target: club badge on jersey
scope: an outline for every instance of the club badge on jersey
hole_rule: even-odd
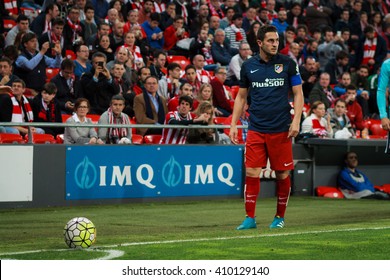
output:
[[[275,71],[278,75],[279,74],[283,71],[283,64],[275,64]]]

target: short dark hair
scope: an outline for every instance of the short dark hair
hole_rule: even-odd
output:
[[[112,96],[111,101],[112,104],[112,101],[116,100],[123,101],[125,104],[125,97],[124,99],[123,95],[119,94],[115,94],[117,95]]]
[[[92,56],[91,60],[92,60],[93,62],[94,58],[99,57],[103,57],[107,62],[107,57],[104,53],[100,52],[95,52]]]
[[[44,84],[43,89],[44,91],[50,94],[56,94],[57,92],[57,87],[54,83],[50,82],[49,82]]]
[[[150,69],[148,67],[144,66],[142,67],[139,69],[138,68],[137,75],[140,76],[142,75],[142,70],[145,69]]]
[[[93,5],[91,4],[87,4],[84,8],[84,12],[87,12],[89,10],[94,10],[95,12],[95,9]]]
[[[189,103],[191,108],[192,108],[193,104],[193,98],[191,96],[187,95],[181,95],[179,98],[179,105],[180,105],[182,101],[188,102]]]
[[[351,84],[346,87],[346,91],[351,90],[355,90],[356,92],[357,89],[355,85]]]
[[[187,70],[192,69],[194,69],[196,72],[196,67],[194,65],[190,64],[185,67],[185,72],[187,72]]]
[[[343,50],[339,51],[336,55],[336,60],[341,60],[347,58],[349,58],[349,55],[346,51]]]
[[[90,107],[90,103],[88,99],[84,98],[78,98],[75,102],[74,109],[75,113],[76,111],[80,106],[82,102],[86,102],[89,109]]]
[[[10,58],[9,60],[9,58],[4,56],[5,57],[2,57],[0,58],[0,62],[6,62],[6,63],[10,65],[8,66],[12,66],[12,62]]]
[[[73,61],[73,60],[66,58],[61,62],[61,70],[68,69],[74,69],[75,65]]]
[[[271,25],[264,25],[262,26],[261,26],[258,32],[258,40],[263,41],[265,37],[266,33],[271,32],[276,32],[277,34],[277,28],[275,26]]]
[[[21,79],[15,79],[12,83],[12,84],[17,83],[18,83],[22,84],[23,88],[26,88],[26,86],[25,82]]]
[[[57,26],[55,25],[64,26],[65,24],[65,23],[63,19],[59,17],[55,18],[52,20],[52,26]]]
[[[155,12],[153,12],[152,14],[151,12],[150,19],[152,21],[158,21],[158,23],[161,19],[161,17],[159,13]]]
[[[23,36],[22,40],[22,44],[24,48],[24,44],[28,42],[33,39],[37,38],[37,35],[33,32],[28,32]]]
[[[16,20],[17,24],[18,23],[21,21],[26,21],[27,20],[28,21],[29,20],[27,16],[23,14],[19,14]]]
[[[180,64],[179,64],[175,62],[171,62],[173,63],[169,63],[167,67],[167,71],[170,72],[168,71],[173,70],[177,68],[178,68],[182,69],[181,68]]]

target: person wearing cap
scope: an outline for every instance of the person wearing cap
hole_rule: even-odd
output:
[[[245,30],[242,28],[243,18],[242,14],[239,14],[235,13],[232,19],[232,23],[225,29],[225,33],[226,37],[230,42],[232,44],[230,44],[232,51],[234,55],[238,53],[239,47],[240,42],[247,42]]]

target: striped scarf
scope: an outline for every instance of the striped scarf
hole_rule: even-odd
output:
[[[13,15],[18,15],[18,11],[17,2],[16,0],[4,0],[4,6],[7,11]]]
[[[184,23],[187,24],[188,24],[188,13],[187,8],[186,8],[184,3],[183,3],[179,0],[177,0],[176,2],[180,7],[181,5],[181,17],[182,15],[184,19]]]
[[[123,127],[124,128],[109,128],[107,132],[108,134],[107,141],[108,141],[112,138],[119,138],[126,137],[127,135],[127,128]],[[118,123],[117,120],[118,118],[115,117],[110,107],[107,111],[108,112],[109,124],[129,124],[128,120],[125,116],[125,115],[121,113],[119,118]]]
[[[366,39],[364,43],[364,50],[362,64],[368,65],[368,61],[371,59],[374,59],[377,43],[377,34],[375,31],[375,35],[374,39],[371,40],[367,38]]]
[[[25,120],[24,120],[27,114],[28,123],[33,121],[33,113],[30,104],[28,100],[25,96],[22,96],[22,105],[18,102],[15,96],[11,96],[11,98],[13,106],[12,118],[11,122],[25,122]]]

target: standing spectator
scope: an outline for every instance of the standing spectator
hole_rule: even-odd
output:
[[[40,13],[32,22],[30,28],[35,34],[42,34],[50,30],[52,25],[52,20],[58,17],[59,15],[59,9],[57,5],[58,4],[53,3],[49,5],[48,5],[44,12]]]
[[[232,58],[229,64],[226,81],[225,80],[225,85],[229,86],[238,85],[240,80],[240,73],[242,65],[247,59],[251,58],[251,54],[250,56],[251,51],[250,47],[248,43],[240,43],[239,48],[239,53]]]
[[[330,76],[327,72],[323,72],[320,76],[319,80],[314,86],[309,95],[309,103],[312,104],[316,101],[320,101],[325,104],[325,109],[331,108],[333,104],[337,98],[337,95],[330,85]]]
[[[18,76],[25,81],[27,87],[36,91],[39,92],[43,89],[43,85],[45,84],[46,80],[46,67],[59,68],[62,60],[61,53],[61,47],[59,42],[55,43],[53,49],[56,54],[55,59],[45,56],[45,54],[50,47],[49,42],[45,42],[42,46],[40,52],[37,51],[38,43],[37,37],[35,33],[30,32],[25,35],[22,40],[23,50],[19,56],[16,61],[16,67],[15,71]]]
[[[115,92],[112,76],[106,66],[106,57],[103,53],[97,52],[92,57],[92,68],[91,72],[87,73],[82,76],[78,85],[76,95],[80,97],[84,97],[88,99],[89,103],[88,108],[91,114],[101,114],[107,110],[110,105],[111,99]]]
[[[134,110],[137,124],[155,124],[157,128],[138,128],[137,133],[142,135],[157,134],[162,134],[162,129],[157,126],[164,124],[166,113],[167,115],[167,103],[165,98],[160,96],[157,94],[158,86],[158,80],[155,76],[150,76],[146,78],[144,85],[146,90],[141,94],[137,95],[134,100]]]
[[[10,46],[8,45],[13,45],[16,37],[19,32],[22,31],[28,32],[29,30],[29,21],[27,17],[25,15],[21,14],[17,17],[16,22],[17,24],[11,30],[7,32],[7,34],[5,38],[5,47]]]
[[[75,93],[75,82],[73,72],[74,74],[74,62],[69,59],[64,59],[61,63],[61,67],[60,71],[56,76],[51,79],[51,81],[56,87],[56,94],[55,98],[60,106],[61,111],[65,114],[71,114],[74,110],[74,103],[77,99]]]
[[[271,163],[271,169],[276,170],[277,200],[277,209],[275,217],[269,227],[275,229],[284,227],[284,216],[290,192],[291,185],[289,170],[293,169],[292,143],[291,138],[297,136],[299,132],[299,127],[303,104],[303,97],[300,77],[297,65],[289,58],[278,53],[278,36],[277,29],[273,26],[266,25],[261,27],[258,35],[260,51],[259,56],[253,57],[244,63],[241,70],[241,76],[240,89],[236,98],[229,136],[234,145],[238,143],[238,132],[236,124],[247,102],[248,95],[250,96],[251,104],[249,109],[250,119],[246,145],[245,163],[246,167],[245,189],[245,204],[246,218],[237,230],[256,228],[255,214],[256,202],[260,189],[260,175],[262,167],[266,166],[268,157]],[[290,112],[291,108],[288,101],[290,89],[293,93],[295,114],[292,121]],[[278,81],[278,85],[271,85],[265,86],[265,82]],[[272,69],[275,71],[269,71],[265,69]]]
[[[88,127],[76,126],[74,127],[66,127],[64,134],[64,144],[105,144],[101,139],[99,139],[96,131],[94,127]],[[74,108],[75,114],[68,118],[66,122],[68,124],[92,124],[92,120],[86,116],[89,112],[90,105],[88,100],[84,98],[78,98],[75,103]]]
[[[299,68],[303,84],[302,83],[303,92],[305,99],[305,103],[309,103],[309,95],[319,77],[318,64],[314,58],[310,56],[305,59],[305,63]]]
[[[246,42],[247,42],[246,38],[246,34],[244,29],[242,27],[243,18],[241,14],[235,14],[232,19],[232,23],[225,29],[226,38],[230,41],[230,43],[232,54],[237,54],[238,52],[239,45],[241,41]]]
[[[183,125],[200,124],[207,123],[210,116],[204,113],[198,116],[190,112],[192,110],[193,98],[187,95],[183,95],[179,97],[179,107],[174,111],[170,112],[166,115],[164,124],[177,125]],[[162,137],[159,144],[185,144],[190,129],[176,128],[164,128],[162,133]]]
[[[123,112],[125,105],[125,100],[123,96],[119,94],[113,96],[111,100],[110,107],[100,117],[98,123],[101,124],[107,124],[120,125],[118,124],[128,125],[130,124],[130,120],[128,115]],[[132,135],[132,131],[130,127],[124,128],[103,127],[98,129],[98,136],[104,143],[109,144],[131,144]]]
[[[232,108],[229,101],[231,98],[229,94],[224,85],[227,75],[227,68],[222,66],[216,69],[215,78],[209,83],[212,87],[213,91],[213,105],[216,109],[215,113],[218,117],[219,116],[227,117],[232,114]]]
[[[211,47],[211,52],[215,63],[219,63],[223,66],[228,66],[229,63],[232,57],[232,52],[230,46],[225,40],[225,34],[224,30],[218,28],[215,32],[215,37]]]
[[[97,29],[97,25],[94,19],[95,13],[93,6],[89,5],[87,5],[83,11],[84,15],[85,13],[85,18],[81,20],[81,22],[84,26],[84,41],[92,36],[97,33],[98,27]]]
[[[322,138],[333,138],[333,132],[330,121],[330,117],[329,115],[325,118],[326,111],[324,103],[320,101],[316,101],[312,103],[311,102],[311,106],[307,116],[302,123],[302,128],[301,132],[304,134],[309,133],[314,136]]]
[[[62,119],[60,106],[55,98],[57,90],[56,84],[50,83],[46,83],[43,88],[42,92],[36,96],[34,98],[31,103],[32,108],[34,117],[34,122],[62,123]],[[53,135],[55,138],[55,136],[64,132],[64,128],[58,127],[52,126],[54,127],[43,127],[44,133]]]

